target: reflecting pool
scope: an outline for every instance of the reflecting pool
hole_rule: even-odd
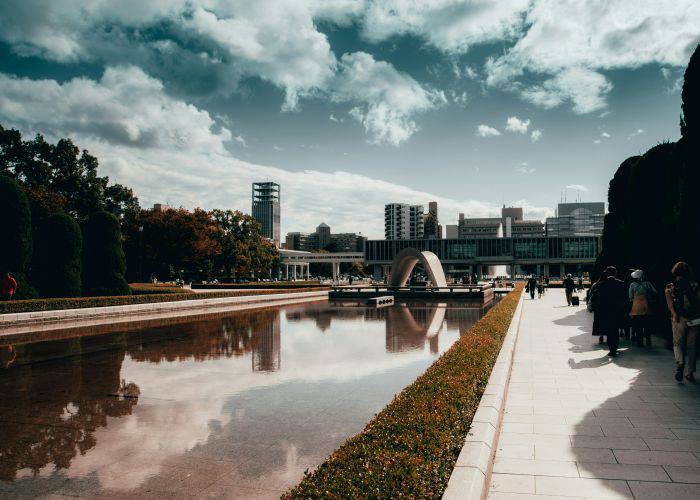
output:
[[[318,465],[345,440],[356,433],[404,387],[415,379],[486,311],[480,304],[432,303],[400,304],[379,309],[353,304],[324,301],[223,314],[197,321],[183,319],[99,328],[76,331],[61,340],[13,345],[0,338],[0,496],[39,496],[49,494],[89,496],[169,496],[241,498],[276,497],[303,477],[304,471]]]

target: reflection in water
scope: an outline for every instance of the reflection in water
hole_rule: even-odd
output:
[[[361,430],[367,421],[468,329],[485,310],[451,303],[408,303],[380,309],[326,302],[242,312],[210,320],[154,326],[90,336],[89,328],[83,336],[61,341],[2,346],[4,370],[0,370],[0,480],[0,495],[67,494],[128,494],[180,492],[214,494],[218,491],[248,497],[276,495],[297,481],[351,435]]]

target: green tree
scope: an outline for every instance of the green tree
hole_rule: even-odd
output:
[[[0,233],[3,237],[3,242],[0,246],[0,272],[4,273],[9,271],[19,283],[15,298],[33,298],[37,296],[35,291],[26,280],[26,273],[32,254],[32,229],[31,214],[28,199],[15,180],[5,175],[0,175]]]
[[[47,217],[40,225],[36,233],[34,255],[32,265],[32,282],[42,297],[77,297],[81,295],[82,284],[81,271],[82,237],[80,227],[71,217],[64,213],[57,213]]]
[[[122,247],[122,238],[118,219],[113,215],[105,211],[99,211],[90,216],[83,226],[83,272],[82,276],[84,295],[96,296],[101,295],[127,295],[131,293],[124,276],[126,266],[124,253]]]
[[[36,204],[41,206],[48,196],[54,198],[53,203],[59,202],[59,207],[80,221],[85,221],[94,211],[107,210],[120,217],[127,211],[139,205],[131,190],[118,184],[110,186],[108,177],[98,175],[98,160],[87,151],[81,150],[69,139],[61,139],[54,145],[47,142],[40,134],[32,140],[24,141],[18,131],[0,126],[0,171],[15,177],[22,185],[30,197],[37,196]]]

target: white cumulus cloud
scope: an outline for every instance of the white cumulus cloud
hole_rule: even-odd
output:
[[[521,120],[516,116],[512,116],[507,118],[506,126],[506,130],[517,133],[525,134],[528,129],[530,124],[530,120]]]
[[[476,135],[480,137],[487,137],[500,136],[501,134],[499,130],[493,127],[484,124],[480,124],[477,128]]]
[[[539,141],[542,135],[542,131],[538,129],[535,129],[534,131],[533,129],[530,135],[531,140],[533,143]]]
[[[566,189],[570,189],[578,191],[586,192],[590,190],[584,185],[578,184],[572,184],[566,186]]]

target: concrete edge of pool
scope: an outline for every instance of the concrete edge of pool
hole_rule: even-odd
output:
[[[0,314],[0,340],[20,334],[78,326],[87,326],[108,323],[149,319],[173,315],[195,315],[203,313],[213,313],[236,306],[238,310],[261,305],[270,305],[280,303],[291,303],[328,298],[328,291],[318,291],[241,296],[217,298],[203,298],[190,300],[87,308]]]
[[[457,499],[478,499],[485,497],[488,476],[497,445],[498,430],[502,420],[506,395],[521,318],[524,290],[521,295],[502,346],[475,414],[463,447],[459,455],[442,498],[446,500]]]

